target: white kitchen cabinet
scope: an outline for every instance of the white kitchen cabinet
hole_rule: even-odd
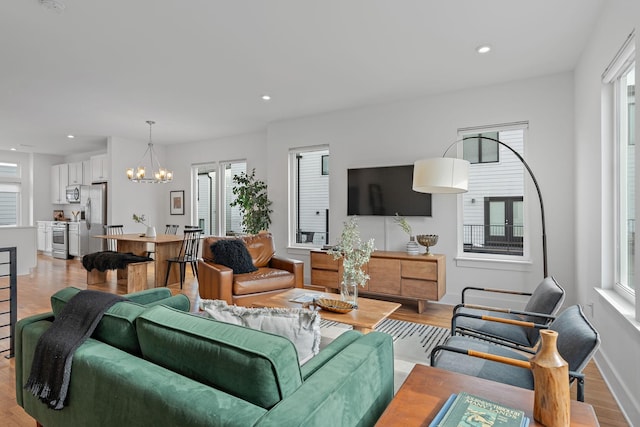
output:
[[[52,221],[45,221],[45,253],[50,254],[52,253]]]
[[[69,174],[68,183],[71,185],[81,185],[83,182],[83,162],[74,162],[68,164],[68,176]]]
[[[46,243],[45,234],[45,230],[46,226],[45,221],[37,221],[37,250],[43,252],[45,251]]]
[[[69,175],[69,171],[68,164],[59,164],[51,167],[51,188],[52,204],[67,204],[66,195],[66,188],[68,184]]]
[[[92,182],[92,175],[91,162],[90,160],[86,160],[82,162],[83,171],[83,175],[82,184],[85,185],[90,185]]]
[[[91,165],[91,170],[92,182],[103,182],[109,180],[109,164],[108,159],[106,154],[94,156],[90,157]]]
[[[69,237],[69,242],[68,249],[69,255],[75,257],[80,256],[80,230],[79,223],[75,222],[71,222],[69,225],[69,231],[68,235]]]

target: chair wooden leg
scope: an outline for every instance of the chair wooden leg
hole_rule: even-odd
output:
[[[193,262],[190,262],[191,267],[192,271],[192,274],[195,276],[193,277],[197,277],[197,264]]]
[[[171,268],[173,264],[173,263],[168,261],[166,277],[165,278],[164,286],[166,287],[168,285],[169,275],[170,277]]]
[[[180,263],[180,289],[182,289],[185,276],[186,272],[186,263]]]

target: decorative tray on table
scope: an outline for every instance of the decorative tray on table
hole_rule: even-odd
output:
[[[325,310],[340,313],[347,313],[351,311],[354,307],[352,304],[344,301],[324,298],[320,298],[315,300],[315,304]]]

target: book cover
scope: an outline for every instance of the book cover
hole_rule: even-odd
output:
[[[432,421],[429,425],[429,427],[438,427],[444,416],[449,409],[453,403],[457,396],[457,394],[452,394],[443,405]]]
[[[525,416],[524,411],[508,407],[500,404],[462,391],[455,399],[437,427],[522,427],[528,425],[528,418]]]
[[[307,293],[306,293],[290,299],[291,302],[304,303],[315,302],[313,301],[317,298],[321,298],[324,296],[322,295]]]

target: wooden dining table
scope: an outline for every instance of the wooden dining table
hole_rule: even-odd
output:
[[[147,256],[147,246],[150,242],[155,245],[154,280],[154,287],[163,287],[168,267],[167,259],[178,256],[180,251],[181,245],[183,240],[183,236],[170,234],[158,234],[154,237],[150,237],[139,233],[129,233],[131,234],[111,235],[98,235],[93,237],[105,239],[112,239],[117,240],[117,251],[124,253],[131,253],[142,256]],[[179,269],[174,268],[169,277],[168,284],[179,282]]]

